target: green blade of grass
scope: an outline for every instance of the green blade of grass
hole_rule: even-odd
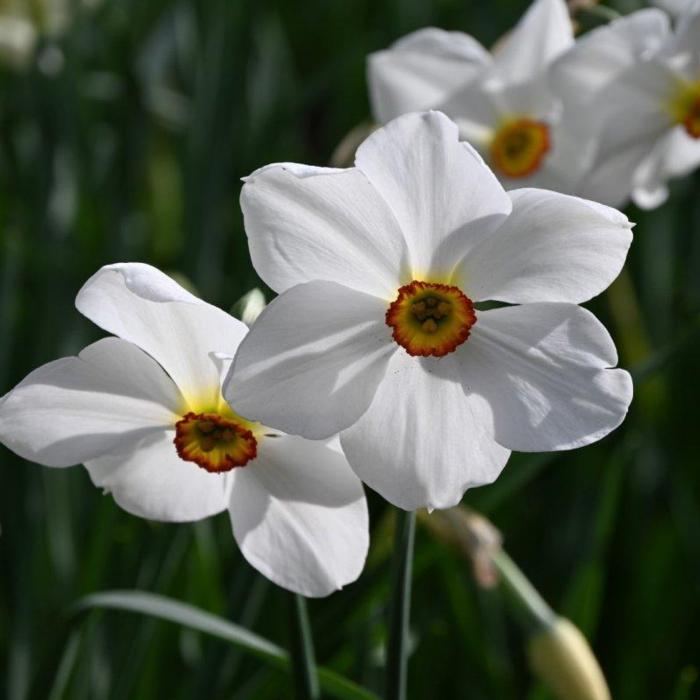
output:
[[[407,512],[399,510],[397,514],[397,520],[395,541],[394,576],[393,594],[389,614],[389,633],[387,656],[386,696],[392,700],[405,700],[407,688],[408,643],[413,556],[415,533],[415,512]]]
[[[291,594],[290,600],[292,639],[292,665],[297,687],[297,696],[306,700],[319,700],[320,693],[313,641],[305,597],[298,594]]]
[[[94,609],[113,609],[139,613],[175,623],[200,632],[222,639],[240,647],[283,670],[291,671],[290,657],[283,648],[264,638],[234,623],[185,603],[162,596],[140,591],[117,590],[97,593],[89,595],[76,602],[73,608],[75,612],[82,612]],[[321,687],[327,694],[340,700],[379,700],[377,695],[328,669],[318,667],[318,675]]]

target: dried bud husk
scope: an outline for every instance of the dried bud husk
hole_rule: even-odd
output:
[[[330,159],[330,166],[338,168],[346,168],[354,166],[355,153],[357,149],[371,133],[377,129],[378,125],[371,123],[362,123],[352,129],[341,141],[335,149]]]
[[[562,617],[556,617],[553,622],[534,633],[528,642],[528,655],[533,671],[555,695],[560,700],[610,700],[611,695],[601,669],[587,641],[579,629],[568,620]]]
[[[420,510],[418,517],[439,539],[454,547],[471,562],[475,579],[480,586],[487,589],[497,585],[499,577],[492,560],[493,553],[501,548],[502,540],[501,534],[490,521],[474,511],[464,506],[458,506],[453,508],[429,513]]]

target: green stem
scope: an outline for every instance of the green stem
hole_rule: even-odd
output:
[[[303,596],[293,593],[290,600],[291,612],[291,626],[292,632],[291,655],[293,671],[296,689],[296,695],[299,700],[320,700],[320,691],[312,635],[308,615],[306,601]]]
[[[552,610],[514,562],[504,550],[498,549],[492,553],[491,560],[501,576],[503,582],[519,605],[527,611],[537,622],[542,627],[550,627],[556,616]]]
[[[394,561],[394,572],[393,593],[389,613],[389,634],[387,655],[386,700],[406,700],[406,691],[411,585],[412,564],[415,532],[415,513],[399,510],[397,514]]]

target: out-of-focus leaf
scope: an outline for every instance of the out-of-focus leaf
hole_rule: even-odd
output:
[[[237,645],[285,670],[290,670],[290,658],[285,650],[272,642],[240,626],[185,603],[154,594],[137,591],[107,591],[86,596],[78,601],[73,608],[78,612],[93,609],[116,609],[139,613],[180,624],[190,629],[214,636]],[[341,700],[379,700],[374,693],[327,669],[318,667],[319,682],[326,693]]]

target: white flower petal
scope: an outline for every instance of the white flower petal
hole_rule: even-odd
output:
[[[479,81],[471,84],[453,93],[438,105],[437,109],[445,114],[457,124],[460,139],[469,142],[487,160],[489,147],[495,133],[504,116],[504,108],[501,97],[502,91],[490,88]]]
[[[479,156],[469,145],[459,142],[457,126],[440,112],[405,114],[371,135],[357,150],[356,165],[367,177],[388,204],[399,223],[410,248],[414,279],[419,279],[429,271],[446,274],[458,260],[457,251],[463,254],[482,237],[486,235],[510,213],[510,201],[498,181]]]
[[[23,458],[49,466],[69,466],[136,443],[144,437],[174,424],[183,400],[175,386],[158,365],[135,345],[116,338],[105,338],[85,348],[78,356],[59,359],[36,369],[0,400],[0,440]]]
[[[597,153],[589,173],[580,184],[580,194],[594,200],[614,205],[620,204],[632,187],[632,173],[652,151],[658,139],[674,127],[667,106],[671,101],[676,80],[674,73],[667,67],[659,63],[646,61],[637,64],[621,73],[619,77],[599,92],[589,108],[594,124],[593,131],[597,133]]]
[[[173,441],[175,434],[174,430],[167,430],[146,438],[131,449],[87,461],[85,465],[94,484],[112,494],[116,503],[129,513],[147,519],[166,522],[188,522],[202,519],[223,511],[227,507],[224,476],[207,472],[194,463],[182,460],[178,455]]]
[[[600,134],[600,148],[601,156],[605,157],[609,152],[616,153],[643,139],[648,139],[662,132],[671,126],[672,122],[667,107],[674,95],[677,77],[672,70],[660,63],[647,61],[638,63],[621,73],[620,76],[599,93],[594,102],[594,108],[602,130]]]
[[[574,44],[572,25],[566,3],[562,0],[535,0],[510,34],[503,40],[503,44],[496,49],[494,56],[495,71],[504,82],[518,82],[526,80],[535,74],[544,70],[555,59]]]
[[[387,306],[383,301],[331,282],[316,281],[294,287],[275,299],[263,312],[239,348],[230,373],[224,384],[224,396],[236,412],[248,418],[287,432],[315,439],[326,438],[353,423],[366,409],[386,368],[388,357],[397,349],[384,318]]]
[[[353,581],[359,576],[365,561],[369,543],[367,506],[362,486],[342,455],[323,444],[289,436],[262,439],[259,457],[245,467],[232,471],[229,509],[235,539],[248,562],[279,586],[309,597],[325,596]]]
[[[434,107],[446,98],[450,93],[474,79],[491,64],[490,55],[474,38],[461,32],[449,32],[435,28],[424,28],[401,38],[388,49],[370,54],[367,65],[370,98],[375,119],[382,124],[405,113]]]
[[[476,81],[453,93],[437,107],[456,122],[459,128],[460,137],[467,140],[477,147],[485,145],[487,154],[491,135],[506,121],[512,119],[514,115],[520,115],[535,119],[542,119],[551,124],[558,117],[559,107],[559,100],[551,91],[545,74],[541,74],[521,83],[511,84],[504,84],[492,81]],[[489,136],[488,141],[478,139],[480,133]]]
[[[690,79],[698,79],[696,74],[700,67],[700,20],[700,3],[696,0],[689,4],[679,18],[674,36],[661,53],[673,58],[678,57],[684,61],[687,75]]]
[[[689,136],[683,127],[677,126],[657,141],[656,145],[648,157],[641,162],[634,174],[632,198],[637,205],[644,209],[652,209],[661,205],[668,198],[668,188],[665,184],[669,178],[683,176],[695,170],[700,164],[700,139],[695,139]]]
[[[365,483],[398,507],[410,510],[421,508],[448,508],[458,503],[466,489],[492,482],[499,475],[509,456],[510,452],[493,441],[493,420],[487,403],[480,396],[465,396],[460,380],[459,368],[453,357],[418,359],[400,351],[394,355],[385,376],[368,411],[352,426],[341,433],[341,444],[354,471]]]
[[[631,225],[625,216],[616,210],[579,198],[539,189],[520,189],[508,192],[514,204],[512,213],[501,227],[467,255],[456,274],[457,283],[475,301],[490,299],[513,303],[548,301],[580,303],[602,292],[617,276],[624,263],[632,238]]]
[[[614,157],[606,158],[600,157],[593,163],[577,185],[577,192],[581,197],[615,207],[622,207],[629,199],[633,184],[633,175],[636,169],[654,147],[655,139],[648,139],[640,138],[637,143],[631,145],[621,153],[616,153]]]
[[[586,34],[576,41],[575,46],[558,58],[551,72],[551,80],[558,94],[562,95],[574,116],[578,116],[584,121],[590,121],[588,104],[594,93],[603,88],[623,71],[632,66],[639,60],[658,50],[671,33],[668,16],[659,10],[646,8],[617,19]]]
[[[294,285],[316,279],[331,280],[359,290],[380,295],[395,292],[402,271],[407,265],[407,251],[402,232],[387,206],[362,173],[355,169],[342,170],[290,164],[276,164],[260,169],[247,178],[241,194],[241,202],[252,260],[258,274],[271,288],[280,293]]]
[[[224,352],[232,355],[247,331],[247,327],[241,322],[217,308],[203,302],[184,290],[166,275],[153,267],[136,262],[106,266],[89,279],[77,295],[76,306],[79,311],[100,327],[139,346],[159,363],[177,384],[187,401],[199,406],[218,404],[219,388],[219,377],[217,368],[211,357],[211,353]]]
[[[688,8],[696,4],[696,0],[652,0],[652,4],[662,9],[674,17],[681,15],[688,10]]]
[[[628,373],[620,369],[608,369],[617,363],[617,355],[613,342],[603,325],[587,310],[572,304],[540,303],[480,312],[470,338],[456,353],[462,368],[462,380],[467,394],[483,397],[490,403],[494,419],[495,439],[508,448],[521,451],[542,451],[572,449],[600,440],[623,421],[632,397],[632,382]]]

